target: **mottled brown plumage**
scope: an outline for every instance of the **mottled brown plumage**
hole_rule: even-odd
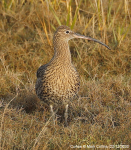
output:
[[[71,31],[69,27],[65,26],[60,26],[56,31],[53,38],[54,54],[53,58],[50,61],[50,62],[40,67],[37,71],[36,91],[37,96],[43,101],[49,105],[59,105],[66,104],[73,99],[73,98],[78,92],[80,84],[80,81],[79,76],[76,70],[71,61],[71,56],[68,43],[69,40],[75,38],[81,38],[89,40],[92,40],[101,44],[109,48],[108,46],[101,42],[95,39],[78,34]]]
[[[68,43],[68,36],[65,32],[68,30],[70,30],[68,27],[64,26],[60,26],[57,30],[54,35],[53,41],[54,47],[54,55],[53,57],[48,64],[42,66],[38,69],[37,73],[36,92],[39,98],[48,104],[53,104],[53,105],[58,104],[62,104],[68,103],[66,102],[70,100],[77,94],[80,84],[79,76],[76,70],[71,61],[71,56]]]

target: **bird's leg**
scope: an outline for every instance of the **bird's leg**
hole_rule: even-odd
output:
[[[53,111],[53,107],[54,106],[50,105],[51,112],[54,124],[55,126],[55,112]]]
[[[67,120],[68,116],[68,103],[65,108],[65,114],[64,112],[65,121],[65,125],[68,126]]]

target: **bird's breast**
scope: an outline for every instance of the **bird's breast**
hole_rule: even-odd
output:
[[[55,67],[47,67],[45,73],[43,75],[42,79],[42,83],[44,88],[43,89],[43,93],[47,92],[47,96],[48,95],[55,98],[56,97],[63,100],[70,99],[74,97],[77,93],[80,85],[79,76],[76,70],[73,66],[68,67],[64,67],[59,66]]]

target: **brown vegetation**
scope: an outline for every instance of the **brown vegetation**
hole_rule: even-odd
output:
[[[7,150],[17,150],[32,149],[36,150],[53,149],[72,149],[71,146],[95,145],[130,145],[131,137],[130,131],[131,129],[131,46],[131,8],[131,2],[127,0],[84,0],[76,1],[62,0],[25,0],[21,1],[5,0],[0,1],[0,90],[0,149]],[[34,86],[36,81],[36,72],[40,65],[45,64],[53,57],[52,37],[55,30],[60,24],[70,26],[75,31],[95,38],[107,44],[113,50],[109,50],[98,44],[79,39],[70,41],[70,47],[72,55],[72,60],[78,71],[81,79],[81,86],[78,98],[71,103],[69,123],[69,127],[64,127],[63,123],[57,122],[54,127],[53,122],[46,104],[42,104],[35,94]]]

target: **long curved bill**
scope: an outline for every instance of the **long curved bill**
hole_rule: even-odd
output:
[[[85,39],[96,42],[100,44],[105,46],[106,47],[111,50],[112,49],[105,44],[100,41],[93,38],[82,35],[78,34],[79,33],[74,33],[74,38],[80,38]]]

